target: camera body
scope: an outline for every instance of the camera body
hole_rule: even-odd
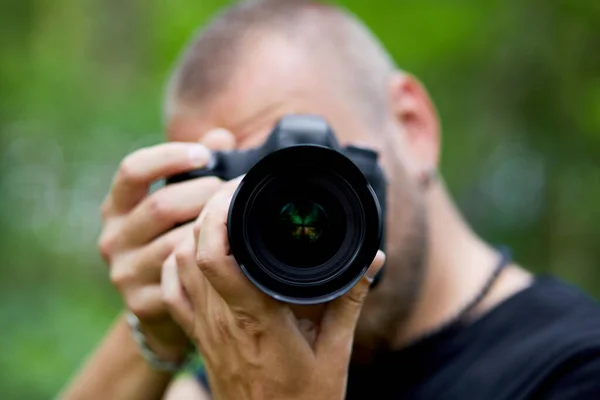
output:
[[[167,184],[213,175],[227,181],[245,174],[231,201],[228,218],[228,235],[232,254],[248,279],[262,291],[281,301],[296,304],[314,304],[328,302],[342,295],[352,288],[367,270],[377,251],[384,248],[384,229],[386,202],[386,179],[378,161],[377,153],[369,149],[351,146],[341,147],[332,130],[323,118],[311,115],[289,115],[280,119],[262,146],[247,150],[214,152],[211,162],[205,168],[194,170],[167,178]],[[380,279],[380,273],[373,284]]]

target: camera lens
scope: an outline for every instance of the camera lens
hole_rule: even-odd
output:
[[[254,284],[271,296],[291,303],[308,304],[327,301],[344,293],[365,273],[378,248],[381,231],[380,211],[375,195],[358,168],[342,154],[328,148],[306,145],[289,147],[275,152],[264,158],[247,173],[232,202],[229,215],[228,228],[231,250],[242,270]]]

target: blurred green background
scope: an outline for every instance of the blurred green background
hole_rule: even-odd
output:
[[[107,271],[96,252],[96,239],[100,228],[98,210],[119,160],[133,149],[162,141],[161,95],[170,66],[192,32],[225,2],[200,0],[141,1],[93,0],[4,0],[0,14],[0,179],[1,191],[0,224],[0,399],[39,399],[53,397],[102,336],[122,304],[108,282]],[[401,67],[421,77],[439,108],[444,130],[443,175],[463,211],[478,232],[492,242],[513,246],[517,260],[535,272],[552,272],[600,297],[600,165],[600,3],[596,0],[454,0],[368,1],[356,0],[342,2],[366,21],[390,50]]]

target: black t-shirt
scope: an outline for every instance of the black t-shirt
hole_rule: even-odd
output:
[[[350,368],[347,399],[392,399],[413,400],[417,399],[470,400],[530,399],[577,400],[600,399],[600,308],[596,302],[576,289],[551,277],[538,277],[531,286],[507,299],[479,319],[467,326],[456,325],[401,350],[379,356],[368,368]]]
[[[600,399],[600,307],[596,302],[576,289],[551,277],[538,277],[531,286],[509,298],[471,324],[464,326],[457,324],[401,350],[377,356],[372,364],[366,367],[351,366],[348,381],[347,399],[450,400],[518,400],[522,399],[577,400]],[[205,375],[200,371],[197,377],[207,385]]]

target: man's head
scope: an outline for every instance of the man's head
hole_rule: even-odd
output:
[[[357,332],[357,341],[373,347],[386,340],[380,334],[391,331],[390,326],[407,317],[417,296],[424,270],[427,242],[427,207],[422,178],[437,168],[439,145],[437,117],[425,91],[415,79],[399,71],[388,54],[364,26],[349,14],[335,7],[302,0],[255,0],[234,5],[220,15],[190,43],[181,58],[168,85],[165,110],[169,140],[196,141],[214,127],[225,128],[233,133],[237,148],[254,147],[262,143],[278,119],[289,113],[319,114],[329,122],[341,143],[366,145],[378,151],[389,180],[387,220],[387,270],[382,284],[369,295]]]

